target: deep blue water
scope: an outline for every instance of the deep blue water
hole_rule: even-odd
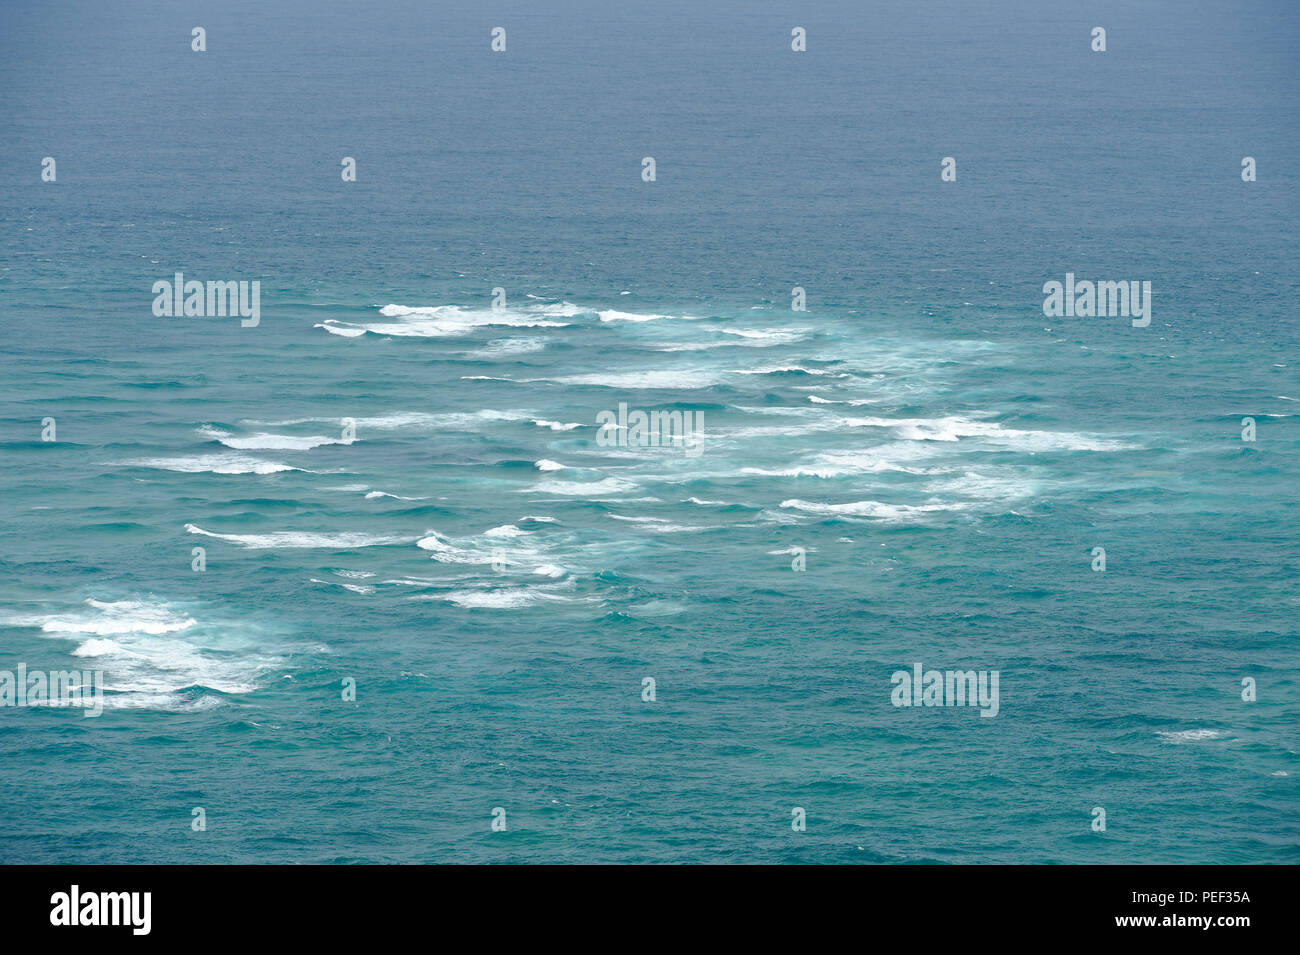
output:
[[[50,3],[0,8],[0,502],[0,670],[99,668],[107,691],[102,717],[46,707],[0,707],[0,862],[1300,862],[1297,491],[1300,460],[1296,248],[1300,8],[1290,3],[990,3],[592,3]],[[891,675],[914,665],[1000,673],[1000,709],[893,706]],[[197,280],[261,281],[260,319],[154,316],[152,285],[179,272]],[[1043,285],[1065,277],[1151,282],[1151,319],[1044,317]],[[694,449],[603,444],[597,416],[620,406],[703,416]],[[1107,52],[1089,50],[1093,26],[1107,27]],[[792,27],[807,28],[807,52],[790,51]]]

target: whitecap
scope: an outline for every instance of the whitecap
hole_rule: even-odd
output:
[[[1180,744],[1191,742],[1222,739],[1226,737],[1227,733],[1221,730],[1205,728],[1177,731],[1160,731],[1156,734],[1161,737],[1166,744]]]
[[[1104,451],[1127,450],[1135,447],[1118,440],[1077,433],[1009,429],[996,422],[975,420],[961,415],[927,419],[893,419],[877,417],[849,418],[840,419],[847,427],[874,427],[894,429],[899,437],[906,440],[956,442],[965,437],[981,438],[992,444],[1008,445],[1027,450],[1073,450]]]
[[[739,337],[755,343],[765,345],[788,344],[801,340],[809,329],[792,329],[764,330],[730,329],[721,329],[723,334]]]
[[[328,581],[315,578],[310,578],[310,582],[331,586],[338,586],[358,594],[367,595],[375,593],[375,589],[373,586],[353,584],[341,581]]]
[[[449,602],[466,609],[517,609],[531,606],[546,601],[568,601],[572,598],[552,594],[530,587],[488,590],[473,590],[451,591],[439,594],[421,595],[411,599],[438,600]]]
[[[626,493],[637,489],[637,484],[615,478],[606,478],[595,482],[551,481],[543,481],[529,488],[522,489],[522,493],[539,493],[563,496],[588,496]]]
[[[646,314],[631,313],[610,309],[597,312],[601,322],[608,323],[624,321],[638,323],[652,321],[671,317],[667,315],[650,313]]]
[[[283,667],[287,659],[278,651],[266,648],[271,641],[242,622],[220,621],[204,626],[191,614],[152,598],[109,601],[90,599],[83,602],[88,611],[35,614],[0,619],[1,623],[38,627],[53,637],[77,642],[69,653],[103,672],[104,708],[149,708],[184,712],[221,706],[221,699],[206,695],[195,699],[183,692],[198,687],[230,694],[243,694],[257,689],[267,674]]]
[[[395,337],[434,338],[464,335],[476,328],[488,326],[539,327],[566,327],[569,323],[553,321],[544,316],[578,314],[575,306],[514,309],[475,309],[452,305],[417,307],[389,304],[378,310],[382,317],[396,321],[348,323],[330,319],[318,326],[333,334],[354,338],[367,333]]]
[[[938,502],[920,505],[891,504],[872,500],[837,504],[830,504],[793,499],[781,501],[780,506],[822,516],[871,518],[885,521],[900,522],[937,512],[963,510],[973,506],[967,502]]]
[[[134,633],[152,635],[160,635],[183,631],[195,624],[194,618],[178,613],[159,603],[139,600],[103,601],[92,598],[83,602],[94,612],[86,613],[4,617],[0,621],[11,625],[37,627],[46,633],[59,634],[110,636]]]
[[[491,528],[483,536],[495,538],[507,538],[528,536],[529,532],[521,529],[512,523]]]
[[[82,657],[92,657],[105,656],[122,652],[122,647],[113,640],[104,638],[93,638],[86,641],[71,651],[71,656]]]
[[[366,334],[367,328],[363,326],[356,326],[328,319],[326,322],[316,324],[312,327],[322,329],[333,335],[350,338],[360,337]]]
[[[297,436],[262,433],[243,436],[239,436],[208,426],[197,429],[200,434],[233,449],[242,450],[309,450],[320,446],[340,444],[349,445],[353,443],[353,439],[336,438],[327,436]]]
[[[412,537],[389,536],[352,532],[328,534],[324,533],[289,531],[279,531],[260,534],[227,534],[208,531],[193,524],[185,524],[185,530],[190,533],[222,540],[242,546],[248,549],[348,549],[408,543],[416,539]]]
[[[155,458],[124,461],[121,465],[172,471],[183,473],[210,473],[226,475],[251,474],[261,475],[300,470],[286,464],[258,459],[242,455],[217,453],[213,454],[172,458]]]
[[[723,375],[708,369],[661,369],[623,372],[603,372],[572,375],[554,379],[557,383],[629,389],[696,389],[710,387],[724,381]]]
[[[717,529],[720,525],[689,525],[677,524],[663,518],[643,516],[627,516],[610,513],[608,516],[613,519],[636,524],[651,532],[662,533],[694,532]]]
[[[468,353],[469,357],[479,359],[494,359],[534,353],[543,350],[547,344],[541,339],[525,338],[527,339],[503,339],[489,342],[484,346]]]
[[[365,417],[353,417],[359,438],[367,430],[399,431],[404,430],[431,431],[452,430],[479,431],[484,422],[530,420],[536,413],[528,410],[510,410],[482,409],[477,411],[435,413],[403,411]],[[247,420],[240,423],[265,427],[284,427],[307,424],[338,423],[340,418],[315,417],[274,421],[262,421]]]

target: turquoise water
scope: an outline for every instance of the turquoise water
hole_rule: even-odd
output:
[[[734,4],[608,10],[592,3],[532,9],[410,5],[234,5],[217,16],[146,4],[3,11],[0,107],[9,133],[0,163],[2,502],[0,669],[102,669],[105,712],[0,707],[0,859],[9,862],[1297,862],[1297,490],[1295,9],[1264,3],[1249,18],[1214,6],[1189,17],[1179,4],[1103,5],[1087,17],[1014,3],[987,10],[822,4],[797,15]],[[970,707],[894,707],[891,676],[916,664],[1001,674],[996,718]],[[1152,282],[1152,319],[1044,317],[1042,284],[1065,277]],[[180,271],[193,280],[261,281],[260,318],[154,316],[152,285]],[[699,414],[702,434],[657,448],[604,441],[597,417],[620,408]],[[1110,24],[1108,53],[1087,49],[1092,20]],[[808,28],[808,53],[789,52],[790,26]],[[506,54],[488,49],[498,22],[510,31]],[[941,157],[957,157],[958,181],[940,182]],[[208,51],[188,49],[193,24],[206,26]],[[41,157],[57,158],[57,181],[40,182]],[[357,182],[340,180],[341,157],[357,158]],[[1245,155],[1259,160],[1258,182],[1240,180]]]

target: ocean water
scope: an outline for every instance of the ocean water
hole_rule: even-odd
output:
[[[53,3],[0,9],[0,454],[0,670],[102,670],[104,714],[33,706],[0,708],[0,862],[1293,863],[1300,861],[1298,615],[1297,55],[1300,9],[1289,3],[825,3],[240,3]],[[1066,277],[1151,282],[1149,326],[1121,317],[1045,317],[1043,284]],[[179,272],[198,281],[260,281],[260,319],[155,316],[153,284]],[[915,666],[999,673],[999,708],[895,706],[893,675]],[[699,415],[690,440],[643,447],[598,423],[620,408]],[[1088,48],[1095,25],[1107,27],[1107,52]]]

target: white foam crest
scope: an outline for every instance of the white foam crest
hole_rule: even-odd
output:
[[[313,327],[325,330],[330,334],[342,337],[351,338],[362,337],[369,330],[365,327],[350,325],[331,320],[323,323],[316,323]]]
[[[543,544],[530,539],[532,535],[514,525],[503,525],[491,529],[477,537],[453,538],[433,530],[416,542],[419,548],[428,551],[433,559],[441,563],[473,565],[493,565],[506,568],[517,568],[545,563],[547,551]]]
[[[787,344],[799,341],[805,337],[809,329],[805,328],[789,328],[787,329],[765,330],[739,329],[721,329],[723,334],[740,337],[756,344],[766,345]]]
[[[1221,739],[1228,735],[1225,731],[1207,728],[1176,731],[1162,731],[1157,733],[1165,743],[1177,745],[1185,743]]]
[[[404,430],[450,430],[463,429],[476,432],[484,422],[531,420],[536,413],[528,410],[510,410],[482,409],[477,411],[435,413],[404,411],[366,417],[353,417],[359,438],[368,430],[397,431]],[[240,424],[268,427],[285,427],[306,424],[339,423],[340,418],[313,417],[278,421],[244,421]]]
[[[1025,497],[1034,494],[1037,488],[1036,484],[1021,478],[983,474],[973,471],[964,471],[960,475],[942,480],[929,482],[925,486],[926,491],[933,494],[958,494],[982,500],[1011,500]]]
[[[541,304],[526,307],[525,311],[551,316],[562,317],[573,317],[584,314],[589,314],[592,309],[564,301],[559,303]]]
[[[210,473],[226,475],[251,474],[263,475],[288,471],[302,470],[283,463],[263,460],[244,455],[218,453],[212,454],[171,458],[151,458],[120,462],[126,466],[142,467],[184,473]]]
[[[937,418],[896,419],[877,417],[848,418],[840,419],[847,427],[874,427],[894,429],[898,436],[906,440],[956,442],[965,436],[985,439],[988,443],[1005,445],[1028,450],[1077,450],[1100,451],[1126,450],[1135,447],[1118,440],[1080,433],[1009,429],[996,422],[976,420],[961,416],[949,416]]]
[[[637,489],[638,484],[615,478],[606,478],[595,482],[557,481],[559,480],[542,481],[529,488],[522,489],[520,493],[538,493],[562,496],[583,496],[590,497],[594,495],[623,494]]]
[[[610,309],[598,311],[599,320],[604,323],[623,322],[639,323],[663,319],[672,317],[668,315],[652,313],[631,313]]]
[[[208,426],[197,429],[200,434],[233,449],[242,450],[309,450],[316,447],[338,444],[350,445],[354,440],[324,436],[297,436],[262,433],[243,436],[239,436]]]
[[[721,525],[689,525],[677,524],[663,518],[643,516],[626,516],[610,513],[609,517],[616,520],[633,523],[649,531],[657,533],[671,533],[694,532],[716,529]]]
[[[121,646],[113,640],[105,638],[93,638],[86,641],[71,652],[72,656],[88,658],[111,655],[122,651]]]
[[[260,534],[229,534],[208,531],[193,524],[185,524],[185,530],[189,533],[219,539],[250,549],[348,549],[409,543],[416,538],[408,536],[402,537],[350,532],[329,534],[325,533],[290,531],[278,531]]]
[[[262,648],[266,641],[262,635],[249,633],[246,625],[233,622],[204,626],[190,614],[153,599],[106,601],[91,599],[84,602],[91,612],[25,615],[0,621],[38,627],[57,638],[70,639],[77,643],[68,653],[103,673],[103,708],[145,708],[187,711],[221,705],[217,698],[186,699],[181,692],[198,686],[228,694],[243,694],[257,689],[268,672],[283,668],[287,658]]]
[[[524,339],[503,339],[489,342],[481,348],[468,352],[468,357],[479,359],[496,359],[534,353],[543,350],[547,344],[541,339],[526,338]]]
[[[701,331],[717,332],[726,337],[722,340],[683,342],[650,346],[656,351],[665,352],[680,352],[707,351],[721,348],[738,347],[764,348],[795,343],[804,340],[809,329],[754,330],[748,329],[701,329]]]
[[[557,471],[566,469],[566,466],[550,459],[542,459],[535,462],[534,466],[540,471],[546,472],[551,471]]]
[[[586,385],[628,389],[699,389],[713,386],[725,380],[725,376],[713,369],[661,369],[640,371],[587,373],[567,376],[554,379],[539,379],[543,381],[550,380],[562,384]]]
[[[472,325],[487,325],[514,324],[522,319],[527,319],[525,313],[533,315],[541,314],[569,316],[581,313],[582,309],[567,303],[555,305],[530,305],[522,309],[506,308],[471,308],[454,305],[422,306],[408,306],[389,304],[379,309],[380,315],[390,318],[417,319],[431,319],[439,321],[451,321]]]
[[[801,373],[813,376],[825,376],[848,377],[847,373],[817,369],[811,369],[798,365],[776,365],[751,369],[735,370],[734,374],[754,375]]]
[[[451,591],[439,594],[421,595],[413,599],[436,600],[446,601],[463,608],[472,609],[518,609],[535,605],[544,602],[570,602],[573,598],[550,593],[535,587]]]
[[[395,337],[434,338],[460,336],[482,326],[532,327],[565,327],[570,323],[554,321],[550,318],[579,314],[582,310],[574,306],[532,306],[521,309],[474,309],[453,305],[424,307],[389,304],[378,310],[382,317],[396,321],[347,322],[331,319],[317,325],[332,334],[355,338],[367,333]]]
[[[416,543],[419,548],[430,552],[433,559],[445,563],[478,564],[491,564],[495,554],[490,550],[475,548],[471,546],[454,544],[450,538],[443,537],[435,531],[419,539]]]
[[[745,344],[753,344],[746,342],[722,341],[708,341],[706,342],[686,342],[670,344],[646,345],[652,350],[667,353],[708,351],[725,347],[732,347]]]
[[[940,512],[964,510],[972,506],[969,502],[936,502],[920,505],[891,504],[877,501],[866,501],[832,504],[792,499],[781,502],[780,507],[823,516],[868,518],[892,522],[902,522],[917,519],[924,515]]]
[[[917,459],[929,457],[933,454],[925,445],[902,442],[894,442],[867,449],[849,449],[819,453],[806,462],[783,468],[768,469],[752,467],[741,468],[741,473],[777,477],[811,476],[821,478],[833,478],[847,475],[892,472],[912,474],[930,474],[946,472],[947,468],[926,468],[916,464]]]
[[[514,538],[527,536],[531,533],[521,529],[512,523],[491,528],[483,534],[484,536],[494,538]]]
[[[545,532],[526,530],[515,524],[499,525],[478,535],[456,538],[432,529],[416,544],[434,560],[442,564],[459,565],[475,571],[467,579],[482,579],[485,575],[495,580],[502,573],[517,574],[524,572],[557,580],[573,572],[570,556],[585,564],[584,553],[603,560],[607,555],[596,544],[578,545],[576,550],[563,550],[572,540],[566,536],[549,536],[551,529],[545,526],[559,523],[552,518],[524,517],[518,521],[543,525]],[[490,575],[476,569],[491,565]]]
[[[245,653],[237,654],[229,651],[214,653],[204,646],[171,637],[124,637],[119,640],[88,640],[74,650],[73,655],[93,659],[105,674],[105,707],[185,708],[175,695],[180,691],[198,686],[230,694],[244,694],[258,689],[259,677],[284,664],[284,659],[245,648]]]
[[[332,586],[337,586],[358,594],[367,595],[375,593],[376,588],[368,585],[361,585],[349,583],[342,581],[328,581],[312,577],[309,582]]]
[[[141,600],[102,601],[91,598],[83,602],[94,612],[73,614],[37,615],[3,618],[3,622],[13,625],[38,627],[45,633],[59,634],[109,636],[134,633],[156,635],[184,631],[196,623],[191,617],[173,611],[161,604]]]

